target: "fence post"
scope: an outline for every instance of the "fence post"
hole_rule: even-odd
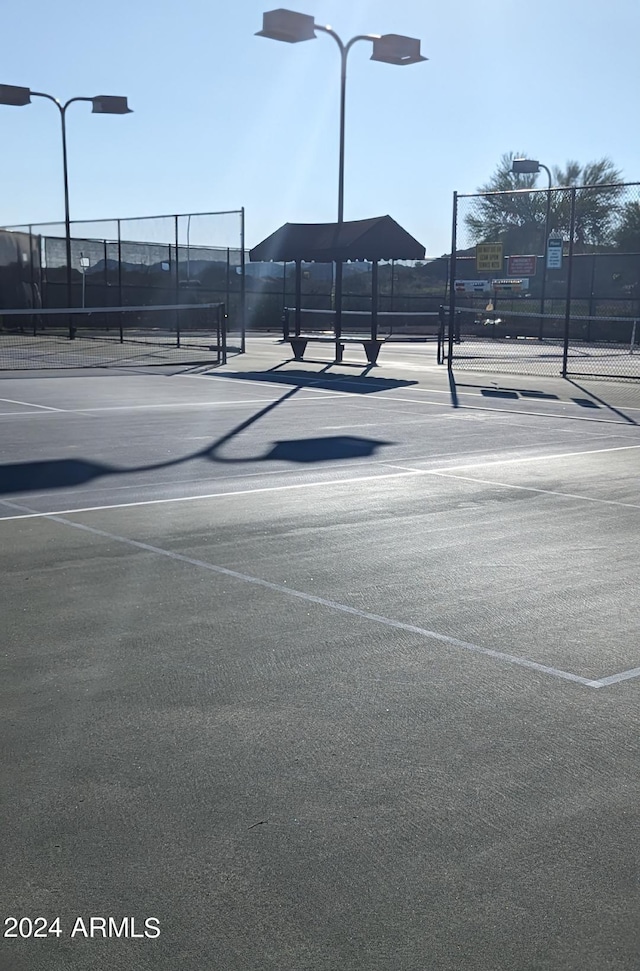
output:
[[[218,331],[221,338],[219,345],[221,352],[221,363],[226,366],[227,360],[227,306],[226,304],[221,307],[218,307]]]
[[[300,337],[301,321],[301,308],[302,266],[300,258],[295,261],[295,336]]]
[[[118,304],[121,308],[123,305],[122,272],[122,251],[121,228],[121,220],[117,218],[117,242],[118,264]],[[120,343],[124,343],[123,320],[123,315],[119,314],[120,325],[119,330]]]
[[[230,306],[230,278],[231,256],[231,252],[228,246],[226,250],[225,284],[225,313],[227,313]]]
[[[452,237],[450,267],[449,290],[449,323],[448,346],[448,369],[452,368],[454,334],[454,326],[456,308],[455,291],[456,260],[457,238],[457,225],[458,193],[454,190],[453,198]]]
[[[445,309],[444,305],[440,305],[438,313],[439,313],[439,323],[437,341],[437,364],[441,365],[444,361],[444,344],[445,322]]]
[[[245,210],[242,206],[241,213],[241,252],[240,256],[241,260],[240,300],[240,313],[241,339],[240,352],[245,354],[246,344],[246,294],[245,271]]]
[[[29,263],[30,265],[30,284],[31,306],[35,309],[37,309],[37,304],[36,293],[33,252],[33,227],[30,223],[28,227]],[[32,319],[32,328],[34,338],[37,334],[37,319],[34,315]]]
[[[179,274],[179,218],[176,214],[174,217],[175,237],[175,300],[177,306],[180,303]],[[176,309],[176,347],[180,348],[180,311]]]
[[[375,258],[372,263],[371,282],[371,341],[377,340],[378,314],[378,262]]]
[[[395,308],[394,302],[394,298],[395,270],[395,260],[392,258],[391,263],[390,293],[390,311],[393,312]]]
[[[567,277],[567,287],[565,309],[565,317],[563,351],[562,367],[561,376],[567,377],[568,350],[569,346],[571,314],[572,286],[574,254],[575,221],[576,201],[576,188],[573,186],[571,194],[570,232]]]

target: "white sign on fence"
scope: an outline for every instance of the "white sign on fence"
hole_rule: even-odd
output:
[[[563,252],[563,239],[560,237],[549,237],[547,244],[547,258],[546,263],[547,269],[560,269],[562,266]]]
[[[529,278],[506,278],[504,279],[494,279],[491,284],[493,289],[497,291],[508,291],[519,292],[529,290]]]
[[[464,293],[483,293],[488,292],[492,289],[489,280],[455,280],[454,286],[455,288],[455,292]]]

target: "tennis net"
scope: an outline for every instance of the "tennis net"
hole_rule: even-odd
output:
[[[377,334],[380,339],[391,339],[411,336],[426,339],[437,339],[441,319],[437,312],[426,312],[378,311],[376,318]],[[283,317],[283,329],[285,339],[294,335],[333,335],[335,331],[335,310],[301,308],[299,312],[299,329],[296,323],[296,308],[286,308]],[[371,311],[342,310],[341,315],[342,336],[371,334],[372,316]]]
[[[0,369],[24,369],[60,367],[93,367],[187,363],[226,363],[226,316],[224,303],[150,306],[11,310],[0,309]]]
[[[563,315],[457,307],[452,323],[449,344],[452,366],[458,369],[488,370],[509,373],[534,374],[612,378],[640,378],[640,317],[570,315],[569,320]]]

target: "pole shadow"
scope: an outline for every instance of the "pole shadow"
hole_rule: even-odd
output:
[[[311,437],[292,440],[275,441],[263,454],[229,458],[219,453],[222,448],[308,386],[309,382],[299,381],[279,398],[273,401],[204,448],[177,459],[126,468],[82,459],[58,459],[0,465],[0,495],[37,491],[46,491],[83,485],[102,477],[160,470],[203,459],[216,463],[231,464],[246,464],[261,461],[280,461],[306,464],[348,459],[370,457],[380,448],[394,443],[381,440],[351,436]]]

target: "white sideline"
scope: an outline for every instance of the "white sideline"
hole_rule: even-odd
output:
[[[179,553],[83,524],[77,523],[60,516],[50,515],[52,521],[148,552],[279,593],[308,603],[312,603],[394,629],[414,634],[456,648],[495,659],[588,687],[601,687],[601,682],[587,678],[524,658],[487,648],[431,630],[358,609],[339,602],[294,589],[287,586],[242,573]]]

